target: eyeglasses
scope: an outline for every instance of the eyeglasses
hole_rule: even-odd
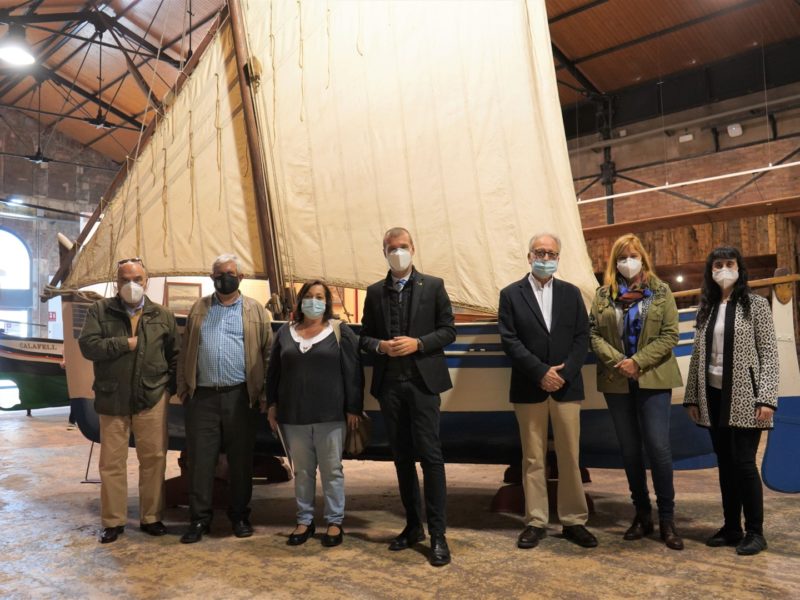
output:
[[[132,257],[134,258],[128,258],[120,260],[117,262],[117,266],[119,267],[125,264],[130,263],[137,263],[143,265],[143,262],[141,258],[137,257]]]
[[[537,249],[531,251],[534,257],[540,259],[545,259],[556,260],[559,256],[559,252],[548,251],[541,249]]]

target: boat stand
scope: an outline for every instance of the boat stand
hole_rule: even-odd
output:
[[[84,479],[80,483],[84,484],[89,483],[94,484],[98,484],[102,482],[98,479],[90,479],[88,478],[95,442],[91,441],[90,449],[86,467]]]

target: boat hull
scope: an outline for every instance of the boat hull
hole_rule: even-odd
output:
[[[21,338],[0,333],[0,380],[11,381],[18,388],[19,402],[12,406],[0,405],[3,410],[28,410],[69,404],[69,396],[67,392],[67,383],[63,366],[63,341],[40,338]],[[9,389],[6,384],[4,391]]]

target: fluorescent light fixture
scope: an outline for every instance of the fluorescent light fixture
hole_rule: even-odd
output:
[[[35,63],[35,58],[26,39],[25,31],[20,25],[14,24],[10,24],[7,32],[0,41],[0,59],[14,66],[25,66]]]
[[[679,136],[678,138],[678,142],[681,143],[686,143],[691,142],[694,138],[693,134],[689,133],[685,133],[685,134]]]
[[[727,130],[728,134],[731,138],[740,137],[743,133],[742,125],[738,123],[734,123],[727,126]]]

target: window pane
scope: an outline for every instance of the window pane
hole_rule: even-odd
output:
[[[11,290],[25,290],[30,288],[30,257],[27,249],[20,239],[7,231],[0,230],[0,289]]]

